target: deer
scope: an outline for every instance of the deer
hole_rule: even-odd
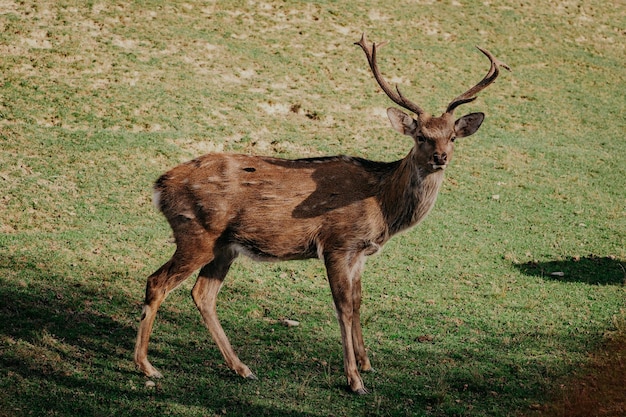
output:
[[[355,394],[368,394],[360,373],[373,370],[364,342],[360,316],[362,296],[361,276],[366,258],[378,252],[391,237],[420,223],[432,209],[452,158],[456,139],[470,136],[478,130],[484,119],[484,113],[471,113],[454,120],[455,108],[477,99],[476,95],[496,80],[500,67],[511,70],[485,49],[477,48],[490,60],[491,66],[486,76],[474,86],[451,101],[441,116],[432,116],[387,83],[377,66],[377,51],[387,42],[369,44],[364,32],[357,44],[364,52],[376,82],[393,103],[413,113],[414,117],[394,107],[387,108],[387,113],[392,129],[415,140],[412,149],[403,159],[392,162],[378,162],[351,156],[330,156],[288,160],[271,157],[236,154],[207,154],[177,166],[159,177],[154,186],[154,203],[166,218],[173,232],[176,248],[172,257],[147,279],[144,302],[134,352],[134,362],[147,377],[159,378],[163,375],[148,361],[148,346],[157,311],[166,297],[195,271],[200,270],[191,295],[211,336],[229,368],[242,378],[257,379],[256,375],[239,359],[221,325],[216,311],[217,297],[232,264],[240,254],[259,261],[284,261],[319,258],[324,264],[341,335],[344,369],[348,389]]]

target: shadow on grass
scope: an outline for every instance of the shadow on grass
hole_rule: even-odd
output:
[[[205,379],[200,385],[194,375],[159,383],[153,390],[143,386],[145,380],[132,364],[132,352],[136,328],[129,316],[140,312],[124,293],[110,286],[104,290],[96,285],[80,283],[53,270],[52,265],[44,261],[5,257],[0,262],[0,346],[0,417],[30,415],[99,416],[118,415],[122,416],[176,414],[179,408],[196,410],[196,414],[208,415],[219,414],[224,410],[240,415],[295,417],[308,414],[252,403],[239,394],[246,382],[239,382],[228,375],[221,375],[220,391],[210,395]],[[188,346],[177,353],[163,353],[169,363],[175,363]],[[185,357],[193,357],[199,353],[188,353]]]
[[[161,310],[159,329],[151,346],[155,364],[164,366],[165,378],[152,389],[144,387],[145,378],[137,372],[132,362],[132,352],[142,293],[133,301],[114,281],[105,287],[97,277],[92,284],[61,273],[66,267],[41,260],[5,257],[0,260],[0,325],[0,416],[43,415],[92,416],[109,415],[128,416],[157,414],[213,415],[218,414],[267,416],[319,416],[331,414],[334,409],[363,415],[424,413],[430,409],[434,415],[472,414],[471,407],[486,403],[495,409],[504,401],[514,408],[524,407],[523,402],[540,397],[544,384],[541,378],[551,378],[550,366],[540,360],[520,362],[497,349],[473,350],[451,345],[433,347],[408,341],[412,352],[399,362],[400,351],[373,346],[380,356],[374,360],[383,371],[363,376],[374,394],[363,399],[344,392],[340,344],[326,333],[296,332],[282,327],[250,326],[234,331],[240,322],[225,318],[224,325],[243,358],[258,371],[261,381],[251,383],[238,378],[228,370],[204,328],[196,311]],[[605,277],[605,284],[618,284],[623,277],[614,271],[622,264],[604,259],[585,258],[568,264],[522,265],[530,274],[544,276],[559,270],[577,277],[577,281],[594,282],[595,277]],[[83,271],[98,277],[104,274],[123,276],[119,270]],[[301,402],[316,411],[307,414],[296,410]],[[319,365],[313,358],[331,358],[332,365]],[[197,326],[180,324],[191,319],[186,314],[194,314]],[[71,269],[72,276],[82,274]]]
[[[626,265],[618,259],[611,257],[599,257],[594,255],[590,255],[582,258],[570,258],[563,260],[543,262],[529,262],[522,264],[515,264],[514,266],[527,275],[536,276],[548,279],[565,282],[575,282],[584,283],[592,285],[626,285]]]

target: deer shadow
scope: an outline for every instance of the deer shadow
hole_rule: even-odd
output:
[[[533,261],[520,264],[513,264],[516,268],[527,275],[540,277],[546,279],[565,282],[572,282],[585,283],[591,285],[626,285],[626,264],[618,259],[613,257],[600,257],[593,254],[582,258],[576,257],[572,257],[562,260],[558,260],[543,262],[537,262]]]

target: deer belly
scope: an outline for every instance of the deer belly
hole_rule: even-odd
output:
[[[314,258],[318,257],[317,251],[314,245],[310,247],[289,245],[286,246],[278,244],[258,244],[255,242],[248,242],[244,243],[236,243],[232,244],[232,248],[237,252],[254,260],[264,262],[272,262],[290,260],[300,260]]]

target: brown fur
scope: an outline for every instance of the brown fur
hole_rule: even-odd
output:
[[[415,120],[397,109],[388,109],[388,115],[395,129],[414,138],[416,144],[404,159],[389,163],[344,156],[293,160],[241,155],[209,154],[180,165],[161,176],[155,184],[155,202],[167,219],[174,233],[176,250],[172,258],[148,278],[144,307],[135,349],[135,362],[146,375],[156,377],[162,376],[147,360],[148,343],[158,308],[168,294],[196,270],[200,271],[192,296],[212,336],[230,368],[243,377],[255,378],[249,368],[239,360],[220,325],[216,312],[216,297],[231,264],[240,253],[256,259],[274,261],[320,258],[325,264],[341,331],[345,371],[349,388],[356,393],[366,393],[357,365],[365,372],[372,368],[364,345],[360,320],[361,274],[366,256],[376,253],[393,235],[419,223],[433,207],[444,177],[443,172],[452,158],[455,137],[468,136],[476,131],[483,119],[483,114],[468,115],[456,121],[447,113],[437,119],[423,113]]]

